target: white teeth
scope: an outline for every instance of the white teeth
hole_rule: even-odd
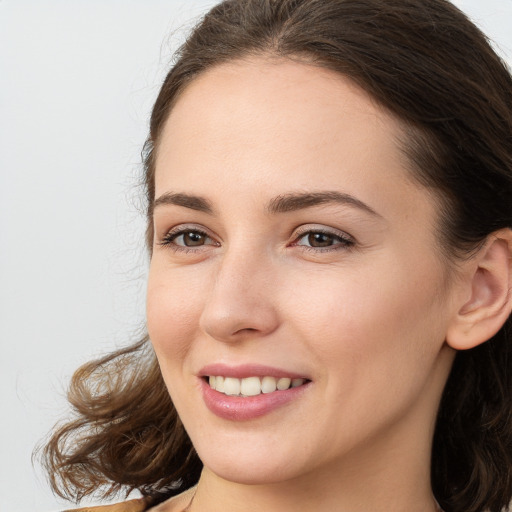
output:
[[[280,378],[277,382],[277,389],[280,390],[285,390],[289,388],[291,383],[291,379],[289,378]]]
[[[209,376],[208,381],[211,388],[230,396],[256,396],[262,393],[267,394],[276,391],[281,391],[300,386],[305,383],[305,379],[299,378],[292,379],[285,377],[277,379],[270,376],[266,376],[261,378],[257,377],[251,377],[240,379],[230,377],[216,376]]]
[[[264,376],[261,382],[261,392],[267,394],[265,393],[270,393],[276,391],[277,387],[277,382],[275,378],[268,376]]]
[[[224,381],[224,393],[227,395],[235,396],[240,394],[241,387],[241,383],[239,379],[235,378],[226,377]]]
[[[220,392],[224,392],[224,384],[225,380],[224,377],[220,376],[216,376],[215,379],[215,389]]]
[[[255,396],[261,394],[261,383],[259,377],[252,377],[248,378],[241,379],[241,386],[240,393],[245,396]]]

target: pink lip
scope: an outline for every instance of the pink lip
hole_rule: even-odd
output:
[[[229,366],[225,364],[218,363],[208,365],[202,368],[198,373],[199,377],[212,376],[220,376],[238,378],[240,379],[255,376],[259,377],[270,376],[277,378],[286,377],[293,379],[296,378],[301,378],[309,380],[307,376],[283,369],[271,367],[263,365],[252,364],[248,364],[233,366]]]
[[[212,389],[204,379],[200,379],[203,399],[208,409],[213,413],[221,418],[233,421],[245,421],[257,418],[267,414],[284,405],[300,397],[310,385],[312,383],[308,382],[302,386],[281,391],[249,397],[229,396]]]
[[[233,421],[246,421],[263,416],[299,398],[311,385],[310,380],[301,386],[281,391],[249,397],[228,396],[211,388],[204,378],[209,375],[239,378],[255,376],[261,377],[265,376],[297,378],[306,378],[306,377],[284,370],[258,365],[246,365],[234,367],[218,364],[205,366],[201,371],[199,377],[203,400],[210,411],[219,417]]]

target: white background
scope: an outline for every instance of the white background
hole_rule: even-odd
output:
[[[173,52],[198,15],[215,2],[201,0],[0,0],[0,405],[0,512],[50,512],[67,506],[52,496],[39,469],[31,467],[32,448],[66,412],[64,392],[72,371],[84,361],[133,340],[144,321],[144,293],[147,262],[143,245],[144,219],[137,207],[142,191],[137,185],[141,175],[140,152],[146,135],[149,113]],[[502,53],[512,63],[512,0],[463,0],[457,2],[498,45]]]

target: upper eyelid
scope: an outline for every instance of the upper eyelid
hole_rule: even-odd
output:
[[[207,228],[201,225],[194,224],[181,223],[167,229],[163,233],[162,238],[171,235],[177,235],[181,234],[185,232],[198,232],[206,235],[211,238],[215,238],[215,235]]]
[[[338,229],[330,227],[324,226],[310,226],[306,225],[296,229],[294,235],[295,238],[304,236],[305,234],[312,233],[321,233],[330,235],[341,238],[348,239],[355,242],[356,240],[352,235],[345,231]]]

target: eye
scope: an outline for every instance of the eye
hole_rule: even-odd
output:
[[[208,234],[201,230],[188,228],[177,228],[179,229],[172,230],[164,236],[160,244],[164,246],[170,246],[177,250],[185,250],[211,245],[218,245]]]
[[[209,239],[205,234],[195,231],[190,231],[174,236],[172,240],[176,245],[188,247],[193,247],[205,245]]]
[[[353,246],[355,242],[352,238],[344,234],[339,234],[327,231],[319,230],[309,230],[309,231],[301,233],[294,243],[293,245],[300,246],[310,249],[329,249],[333,250],[347,248]]]

